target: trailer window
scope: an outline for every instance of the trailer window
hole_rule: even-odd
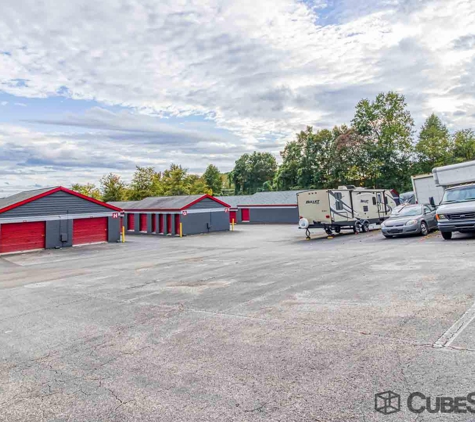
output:
[[[376,205],[376,199],[373,195],[372,199],[373,205]]]
[[[336,206],[335,204],[336,210],[338,210],[339,211],[345,209],[343,208],[343,204],[342,200],[341,202],[342,194],[341,192],[336,192],[335,191],[334,196],[336,200]]]

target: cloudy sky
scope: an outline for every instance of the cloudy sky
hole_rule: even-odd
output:
[[[431,112],[437,112],[452,130],[475,126],[475,2],[470,0],[149,0],[2,0],[0,19],[0,196],[36,186],[69,185],[74,182],[97,182],[101,175],[112,171],[130,178],[135,165],[153,166],[162,171],[174,161],[199,174],[211,161],[223,171],[231,170],[234,162],[242,153],[255,150],[268,151],[276,154],[293,134],[307,125],[323,128],[350,122],[356,103],[362,98],[371,98],[381,91],[396,90],[404,94],[418,127]]]

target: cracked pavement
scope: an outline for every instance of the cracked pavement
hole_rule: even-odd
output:
[[[411,392],[419,391],[431,397],[465,395],[474,391],[475,323],[468,312],[463,327],[450,328],[475,304],[473,276],[475,238],[461,235],[447,243],[438,235],[385,240],[378,230],[359,235],[348,234],[329,239],[319,232],[309,241],[293,226],[236,226],[236,232],[178,238],[128,236],[126,244],[107,244],[0,257],[0,421],[336,421],[390,421],[475,420],[470,414],[411,414],[403,402]],[[403,411],[390,416],[374,412],[374,394],[390,390],[402,395]]]

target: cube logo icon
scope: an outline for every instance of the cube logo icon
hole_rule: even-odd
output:
[[[401,396],[391,391],[387,391],[375,394],[375,410],[380,413],[387,415],[401,411]]]

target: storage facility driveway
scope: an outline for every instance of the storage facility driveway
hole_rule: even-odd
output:
[[[306,242],[303,233],[291,226],[239,226],[235,232],[173,239],[148,236],[129,236],[127,244],[107,244],[0,257],[0,421],[353,421],[473,420],[466,414],[450,415],[412,414],[404,403],[409,393],[419,391],[428,396],[462,396],[474,391],[475,346],[474,297],[475,239],[467,236],[448,242],[435,233],[426,238],[384,239],[379,231],[358,235],[342,235],[330,240],[322,236]],[[402,411],[389,416],[374,412],[374,394],[390,390],[402,395]]]

